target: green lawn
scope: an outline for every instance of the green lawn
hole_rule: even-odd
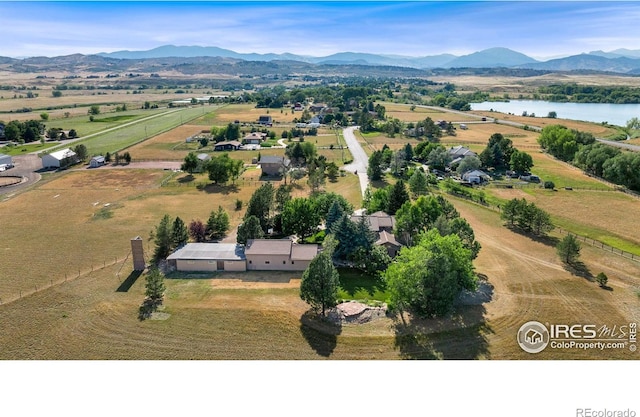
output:
[[[85,140],[81,140],[73,146],[81,143],[86,146],[90,155],[97,154],[102,154],[119,151],[137,143],[186,123],[200,116],[206,111],[213,111],[215,107],[198,107],[167,111],[163,115],[112,131],[94,136]],[[101,124],[105,128],[109,128]]]
[[[23,145],[15,146],[7,146],[0,148],[0,153],[12,156],[20,155],[36,151],[40,151],[57,146],[60,142],[45,143],[44,145],[38,142]]]
[[[384,281],[380,278],[374,277],[358,270],[346,268],[339,268],[340,280],[340,288],[337,295],[341,299],[353,299],[361,301],[376,301],[385,302],[389,297]]]

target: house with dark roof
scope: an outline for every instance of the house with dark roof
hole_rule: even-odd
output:
[[[263,174],[274,176],[282,175],[283,169],[287,169],[290,165],[291,161],[287,158],[280,156],[262,156],[258,162],[262,170]]]
[[[450,166],[455,166],[459,164],[464,158],[472,156],[477,157],[476,153],[463,146],[459,145],[449,149],[448,152],[451,157],[452,161],[450,162]]]
[[[382,211],[378,211],[369,215],[362,213],[355,214],[350,217],[351,221],[358,222],[364,218],[364,220],[369,227],[369,230],[376,233],[378,237],[377,241],[373,244],[377,245],[384,246],[391,257],[395,257],[402,246],[395,238],[393,231],[395,227],[395,217]]]
[[[262,115],[260,116],[259,117],[258,122],[260,125],[267,126],[272,126],[273,122],[272,116],[268,115]]]
[[[237,141],[223,141],[225,142],[220,142],[215,144],[214,147],[214,151],[234,151],[239,149],[242,145],[242,143]]]

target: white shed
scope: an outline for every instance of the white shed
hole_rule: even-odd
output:
[[[64,168],[68,166],[72,165],[78,162],[77,154],[68,148],[62,150],[48,154],[42,155],[42,160],[43,168]]]

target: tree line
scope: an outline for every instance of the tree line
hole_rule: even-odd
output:
[[[595,137],[589,133],[566,128],[560,125],[550,125],[543,129],[538,139],[539,144],[552,155],[562,160],[573,164],[589,173],[603,178],[609,181],[636,191],[640,191],[640,154],[621,150],[604,144],[596,143]]]

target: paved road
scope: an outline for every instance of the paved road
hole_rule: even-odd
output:
[[[598,138],[596,140],[601,143],[616,147],[625,149],[637,152],[640,152],[640,146],[631,144],[625,143],[621,141],[612,141],[604,139]]]
[[[22,176],[23,180],[21,183],[14,185],[4,187],[0,187],[0,195],[14,192],[25,188],[40,180],[41,176],[37,171],[42,169],[42,163],[40,158],[32,154],[25,154],[12,157],[14,168],[9,169],[0,173],[0,176]]]
[[[368,157],[364,150],[356,138],[354,132],[359,127],[355,126],[348,127],[343,130],[343,136],[350,152],[353,157],[353,162],[343,167],[347,171],[357,173],[360,181],[361,191],[363,196],[369,184],[367,173],[368,163]]]

